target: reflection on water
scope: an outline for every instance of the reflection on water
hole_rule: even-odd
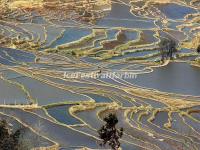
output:
[[[155,69],[152,73],[139,75],[137,79],[131,80],[133,79],[125,79],[128,81],[132,83],[150,88],[154,88],[165,92],[169,92],[182,94],[191,95],[200,95],[200,90],[199,86],[200,80],[200,70],[196,67],[190,66],[189,64],[185,63],[170,63],[168,66]]]

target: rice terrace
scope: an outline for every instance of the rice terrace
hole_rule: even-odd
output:
[[[200,150],[200,0],[0,0],[0,150],[125,150]]]

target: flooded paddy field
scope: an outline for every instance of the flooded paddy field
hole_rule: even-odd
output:
[[[109,146],[103,147],[99,145],[101,141],[97,132],[104,123],[103,119],[111,113],[117,114],[118,122],[117,127],[124,127],[124,134],[120,140],[122,150],[200,150],[200,56],[198,48],[200,41],[200,3],[196,0],[161,1],[141,0],[106,0],[105,2],[100,0],[90,1],[83,0],[70,2],[53,0],[49,1],[28,2],[15,0],[7,2],[0,1],[0,109],[0,120],[8,120],[13,131],[20,127],[24,127],[26,132],[24,136],[29,144],[28,150],[33,148],[59,150],[109,149]],[[175,50],[170,58],[163,51],[162,42],[165,38],[175,42]]]

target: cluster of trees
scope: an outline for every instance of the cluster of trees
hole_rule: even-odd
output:
[[[173,54],[177,52],[177,42],[172,39],[168,39],[164,38],[160,41],[159,46],[159,50],[161,54],[161,58],[162,62],[163,60],[168,58],[172,59],[173,58]],[[199,45],[196,50],[199,54],[200,52],[200,45]]]
[[[173,57],[173,55],[176,51],[177,53],[177,45],[176,41],[175,41],[171,39],[165,39],[165,38],[161,40],[159,44],[159,48],[161,55],[161,59],[162,61],[167,58],[168,58],[172,59]]]
[[[122,137],[123,133],[123,128],[117,129],[116,126],[117,122],[118,124],[118,120],[115,114],[109,114],[108,116],[104,118],[104,121],[107,123],[101,127],[99,131],[98,129],[99,136],[102,140],[102,143],[100,143],[100,146],[105,146],[108,142],[108,144],[113,150],[117,150],[120,146],[119,138],[120,139]]]
[[[19,129],[12,133],[11,131],[12,131],[9,127],[8,123],[4,120],[0,121],[0,150],[21,150],[20,137],[22,133],[23,129]]]

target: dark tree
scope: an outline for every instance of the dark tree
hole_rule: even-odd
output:
[[[76,52],[72,51],[71,54],[74,56],[76,56]]]
[[[113,150],[117,150],[120,146],[119,138],[120,139],[122,137],[123,133],[123,128],[117,129],[116,126],[117,122],[118,124],[118,120],[115,114],[109,114],[108,116],[104,118],[104,121],[107,123],[101,127],[99,131],[98,129],[99,136],[102,140],[101,146],[105,146],[107,143]]]
[[[19,147],[20,141],[19,141],[21,133],[22,133],[22,129],[19,129],[13,133],[12,133],[10,128],[9,130],[9,126],[8,123],[4,120],[2,121],[0,121],[0,150],[19,150]]]
[[[200,44],[197,48],[197,52],[200,53]]]
[[[175,53],[177,51],[176,46],[177,48],[177,44],[174,40],[170,39],[162,39],[159,44],[159,48],[161,53],[161,60],[164,60],[164,58],[168,58],[172,59],[173,55],[173,53]]]

